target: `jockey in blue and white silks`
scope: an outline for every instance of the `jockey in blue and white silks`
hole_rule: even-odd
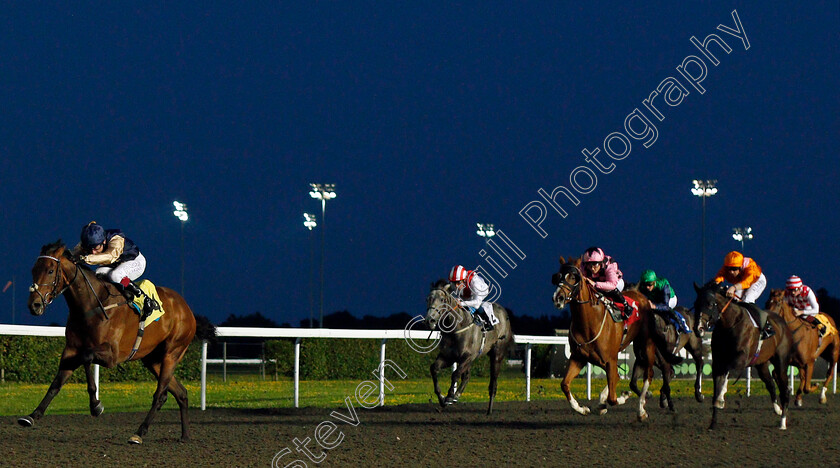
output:
[[[97,276],[104,276],[112,282],[122,286],[129,301],[143,293],[133,282],[145,272],[146,258],[140,253],[139,248],[118,229],[106,230],[94,221],[83,227],[80,237],[80,242],[73,250],[74,254],[87,264],[99,266],[96,270]]]

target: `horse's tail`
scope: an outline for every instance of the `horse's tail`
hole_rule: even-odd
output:
[[[206,316],[195,314],[196,326],[196,332],[194,340],[205,340],[214,342],[217,335],[216,327]]]
[[[665,336],[657,332],[655,322],[654,313],[651,313],[649,324],[650,335],[653,340],[656,347],[660,353],[662,358],[670,365],[677,365],[683,363],[683,358],[673,353],[673,348],[672,344],[668,342]]]

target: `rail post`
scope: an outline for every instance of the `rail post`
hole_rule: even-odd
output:
[[[203,412],[206,408],[206,378],[207,356],[208,343],[207,340],[202,340],[201,355],[201,394],[200,403],[201,409]]]

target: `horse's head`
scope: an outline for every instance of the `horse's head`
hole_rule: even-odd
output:
[[[695,313],[695,333],[702,338],[707,330],[712,326],[720,319],[721,309],[719,305],[725,289],[722,285],[712,282],[710,282],[702,287],[698,286],[695,282],[694,287],[697,294],[697,298],[694,305]]]
[[[28,301],[28,308],[33,315],[38,316],[43,314],[47,306],[61,294],[69,283],[68,279],[62,270],[62,261],[73,262],[72,257],[60,239],[54,243],[43,246],[39,255],[32,269],[33,282],[29,289],[30,293]]]
[[[453,308],[454,303],[454,299],[451,295],[452,291],[452,286],[446,279],[441,279],[436,282],[431,284],[430,292],[427,298],[427,309],[425,321],[430,330],[434,330],[444,324],[447,329],[451,327],[449,321],[456,319]]]
[[[560,257],[561,268],[559,272],[552,275],[552,284],[557,286],[553,296],[553,301],[556,308],[561,309],[573,300],[574,295],[578,293],[583,282],[582,274],[579,268],[579,259],[570,258],[568,262],[562,257]]]
[[[784,300],[785,290],[781,289],[771,289],[770,296],[765,305],[765,309],[771,312],[779,314],[786,320],[793,320],[796,316]]]

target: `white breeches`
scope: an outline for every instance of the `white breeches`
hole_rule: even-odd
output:
[[[740,298],[742,302],[749,303],[755,303],[756,299],[758,299],[763,292],[765,288],[767,283],[765,275],[762,273],[756,282],[746,290],[736,291],[736,296]]]
[[[126,261],[118,265],[114,268],[110,267],[103,267],[97,268],[96,273],[98,275],[104,275],[108,277],[111,282],[119,283],[122,278],[127,277],[132,281],[136,280],[144,273],[146,265],[145,257],[141,254],[137,254],[139,255],[133,260]]]

